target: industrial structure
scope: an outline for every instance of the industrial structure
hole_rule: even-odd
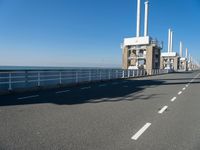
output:
[[[179,58],[178,53],[173,51],[173,31],[170,30],[172,29],[169,29],[168,34],[168,52],[162,52],[161,55],[161,64],[160,68],[163,69],[167,69],[173,71],[177,71],[179,68]]]
[[[184,58],[183,55],[183,44],[181,40],[180,42],[180,50],[179,65],[179,70],[182,71],[188,71],[188,61],[187,57],[189,56],[187,56],[188,54],[188,50],[186,47],[186,55]]]
[[[173,48],[173,32],[170,28],[168,31],[168,50],[169,51],[160,53],[163,48],[163,43],[153,39],[148,33],[149,10],[149,1],[147,0],[145,1],[144,26],[144,35],[141,35],[141,0],[137,0],[137,11],[136,32],[136,36],[134,37],[124,38],[123,42],[121,46],[122,50],[122,68],[125,69],[142,69],[146,70],[146,73],[150,75],[152,74],[151,70],[156,69],[165,69],[169,71],[185,71],[192,70],[196,68],[198,68],[198,62],[194,62],[194,61],[190,55],[188,59],[188,48],[186,48],[186,54],[184,58],[183,53],[183,43],[181,40],[180,45],[180,53],[178,54]]]
[[[149,7],[149,3],[147,0],[145,3],[145,8],[144,27],[144,34],[145,35],[141,36],[141,0],[137,0],[137,22],[136,33],[136,37],[126,38],[124,40],[122,45],[123,57],[123,69],[145,69],[147,72],[147,74],[151,74],[150,70],[155,69],[160,69],[160,58],[162,46],[157,40],[153,40],[148,34],[148,19]]]

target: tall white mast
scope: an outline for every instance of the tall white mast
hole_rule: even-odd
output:
[[[144,37],[148,36],[148,19],[149,13],[148,15],[149,11],[149,1],[147,0],[145,3],[145,14],[144,27]]]
[[[180,57],[183,57],[182,53],[183,47],[182,41],[180,41]]]
[[[140,28],[141,18],[140,20],[141,14],[141,0],[137,0],[137,24],[136,33],[136,37],[140,37]]]
[[[171,42],[171,29],[169,29],[168,32],[168,54],[170,52]]]

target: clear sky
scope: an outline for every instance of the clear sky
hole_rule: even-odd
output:
[[[120,48],[120,43],[122,43],[124,37],[128,37],[135,36],[136,24],[136,0],[0,0],[0,65],[45,66],[58,66],[113,67],[121,67],[122,50]],[[165,46],[163,52],[167,49],[167,31],[170,26],[174,32],[174,50],[179,52],[179,41],[183,40],[184,48],[188,47],[190,53],[197,58],[200,56],[200,0],[150,0],[149,33],[153,38],[164,41]]]

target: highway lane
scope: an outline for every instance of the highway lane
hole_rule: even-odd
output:
[[[177,103],[179,97],[183,96],[185,99],[189,94],[183,95],[195,86],[199,86],[199,79],[194,80],[189,87],[184,90],[183,89],[199,72],[179,73],[148,77],[141,79],[118,80],[110,82],[82,85],[78,87],[54,89],[48,91],[20,93],[7,96],[1,96],[0,109],[0,120],[1,124],[0,129],[0,148],[3,149],[85,149],[103,149],[107,150],[128,149],[156,149],[169,149],[165,145],[171,146],[169,141],[165,140],[165,135],[170,138],[170,132],[176,133],[175,131],[168,129],[166,134],[163,130],[168,127],[164,122],[170,121],[170,125],[174,124],[173,120],[177,120],[176,117],[166,116],[173,111],[177,113],[183,111]],[[145,124],[150,126],[138,134],[137,134]],[[177,143],[176,148],[181,148],[181,142]],[[183,103],[185,110],[189,105]],[[198,109],[196,109],[196,117],[198,117]],[[172,102],[171,101],[174,97],[178,98]],[[179,128],[180,124],[175,124],[176,127]],[[133,138],[136,133],[137,140]],[[177,94],[183,90],[181,95]],[[168,109],[163,109],[166,105]],[[198,108],[198,102],[195,106]]]
[[[177,97],[176,101],[169,105],[169,110],[165,113],[159,119],[154,121],[154,124],[145,136],[142,137],[140,141],[135,145],[136,144],[133,145],[137,147],[137,149],[144,149],[145,147],[149,147],[149,149],[161,149],[192,150],[199,150],[200,148],[200,89],[200,78],[200,74],[197,79],[194,79],[188,87],[186,86],[180,91],[183,91],[181,95]]]

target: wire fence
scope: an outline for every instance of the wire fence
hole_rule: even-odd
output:
[[[87,82],[103,81],[117,79],[129,78],[140,77],[150,75],[156,75],[168,73],[168,70],[162,70],[158,69],[152,70],[133,70],[113,69],[67,69],[69,70],[51,71],[53,70],[45,71],[9,71],[3,72],[5,71],[0,71],[0,92],[3,91],[10,91],[18,89],[24,89],[38,87],[46,87],[50,85],[66,85],[77,84]]]

